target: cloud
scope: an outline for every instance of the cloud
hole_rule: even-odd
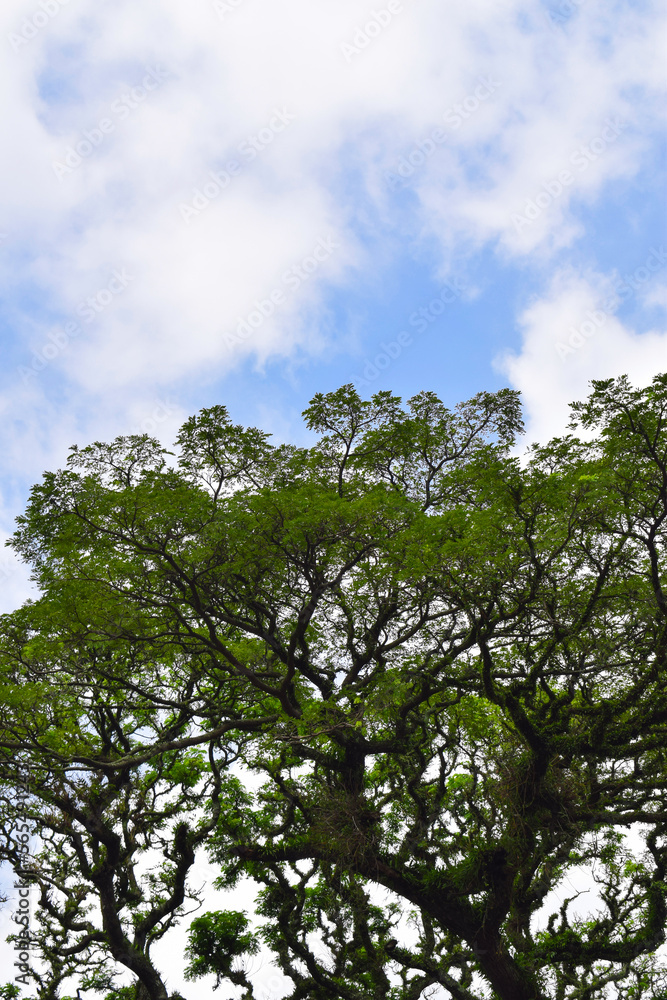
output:
[[[334,235],[342,249],[245,347],[261,356],[287,354],[311,342],[315,317],[330,289],[370,262],[359,249],[360,225],[352,214],[353,195],[340,181],[362,141],[368,194],[386,204],[381,172],[439,123],[447,129],[447,147],[429,161],[416,183],[418,224],[438,236],[444,264],[453,252],[497,241],[507,255],[552,250],[572,242],[581,230],[574,205],[597,197],[605,182],[635,172],[645,143],[639,136],[629,91],[646,93],[642,114],[649,120],[659,76],[657,6],[639,12],[612,3],[606,15],[587,4],[558,31],[538,3],[454,3],[445,13],[436,2],[402,3],[376,37],[367,37],[365,15],[352,1],[315,7],[301,0],[278,6],[265,0],[250,0],[220,13],[213,3],[186,7],[177,0],[135,6],[78,0],[67,5],[3,63],[16,97],[4,107],[15,137],[2,169],[6,223],[35,254],[27,275],[51,312],[68,316],[119,267],[136,276],[124,299],[86,332],[85,345],[62,359],[69,377],[84,389],[99,391],[101,370],[112,384],[142,380],[149,369],[162,382],[212,364],[225,368],[234,362],[224,336],[322,236]],[[232,160],[240,166],[230,185],[187,225],[178,210]],[[292,123],[250,156],[252,136],[266,135],[277,109],[294,116]],[[21,31],[26,4],[10,0],[1,15],[6,33]],[[469,113],[481,77],[499,82],[491,98]],[[360,31],[367,44],[349,61],[342,50]],[[516,228],[528,202],[537,203],[539,216]],[[569,168],[574,180],[557,196],[558,175]],[[592,143],[597,150],[574,166],[573,157]],[[143,85],[151,72],[160,84],[149,91]],[[69,150],[73,167],[56,175]]]
[[[626,326],[614,313],[622,301],[651,294],[651,282],[659,289],[662,276],[655,271],[644,281],[644,271],[649,269],[642,263],[629,277],[635,287],[619,276],[594,273],[581,276],[572,269],[562,269],[555,274],[547,293],[530,304],[519,317],[522,339],[520,353],[507,353],[497,359],[496,366],[522,394],[526,417],[526,441],[543,441],[563,433],[569,414],[569,403],[588,397],[591,381],[627,374],[634,385],[641,386],[648,384],[656,372],[667,370],[667,327],[639,332]],[[657,263],[654,251],[647,251],[646,260]]]
[[[249,357],[260,367],[270,359],[326,358],[349,348],[349,340],[334,344],[330,298],[371,280],[409,245],[444,282],[480,253],[490,250],[543,278],[584,233],[584,211],[599,200],[610,183],[636,176],[653,141],[662,73],[660,42],[664,14],[657,3],[584,5],[556,24],[538,0],[457,0],[445,9],[435,0],[394,4],[388,21],[383,2],[363,8],[351,0],[330,4],[249,0],[225,6],[154,0],[141,4],[70,0],[46,20],[22,0],[5,0],[0,17],[6,52],[0,63],[0,112],[8,140],[0,153],[0,252],[6,262],[0,276],[9,328],[0,402],[8,419],[1,434],[10,468],[28,478],[63,460],[69,443],[123,432],[169,392],[222,377]],[[520,382],[530,370],[536,424],[552,425],[550,414],[537,415],[541,401],[581,394],[566,388],[581,369],[594,376],[610,356],[593,343],[563,364],[533,331],[547,327],[534,308],[524,315],[525,353],[505,369]],[[546,314],[561,324],[562,300],[589,281],[574,271],[544,298]],[[402,160],[417,165],[399,189],[386,182]],[[333,241],[336,251],[311,264],[320,241]],[[626,342],[609,318],[604,342]],[[643,304],[660,301],[657,283]],[[359,357],[378,353],[362,343]]]
[[[660,128],[659,95],[663,87],[658,26],[663,16],[653,7],[633,11],[622,5],[611,5],[603,12],[594,4],[584,5],[564,29],[541,29],[542,17],[535,6],[527,28],[518,26],[518,7],[505,3],[490,16],[484,64],[478,51],[474,64],[500,84],[491,98],[457,125],[442,158],[431,160],[417,187],[424,211],[424,223],[452,253],[461,253],[462,245],[474,249],[492,241],[509,257],[532,257],[543,262],[557,250],[570,245],[584,231],[577,210],[594,202],[609,182],[635,175],[655,131]]]

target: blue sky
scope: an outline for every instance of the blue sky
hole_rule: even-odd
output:
[[[528,442],[564,431],[568,402],[585,396],[589,380],[627,373],[639,385],[667,367],[667,257],[664,108],[667,59],[664,3],[615,0],[390,0],[228,0],[4,0],[0,12],[0,106],[3,140],[0,157],[0,541],[7,537],[42,471],[63,466],[69,446],[147,430],[169,446],[182,420],[201,407],[223,402],[238,422],[260,425],[281,440],[307,441],[300,414],[314,393],[355,381],[363,395],[387,388],[405,397],[430,388],[452,405],[480,390],[511,386],[523,392]],[[6,553],[0,556],[0,611],[16,607],[30,592],[25,571]]]
[[[225,402],[236,420],[260,425],[280,439],[306,440],[300,414],[313,394],[354,380],[365,395],[386,387],[406,397],[426,387],[453,404],[481,389],[511,385],[523,393],[530,441],[562,431],[569,402],[586,394],[589,379],[625,373],[642,383],[667,365],[664,96],[667,59],[664,6],[656,2],[497,0],[396,0],[367,7],[351,0],[232,0],[118,2],[5,0],[0,13],[3,143],[0,153],[0,533],[6,537],[42,470],[63,465],[70,444],[145,430],[170,443],[181,421],[202,406]],[[0,561],[0,605],[11,608],[27,594],[25,576],[6,554]]]
[[[236,420],[260,425],[280,439],[306,440],[300,413],[313,394],[353,380],[364,395],[386,387],[406,397],[426,387],[453,404],[481,389],[510,385],[522,391],[530,441],[563,431],[569,402],[586,394],[589,379],[625,373],[642,383],[667,364],[664,147],[665,24],[662,4],[579,0],[458,0],[445,7],[434,0],[382,3],[233,0],[119,2],[6,0],[0,14],[7,52],[1,62],[3,134],[9,137],[0,153],[1,425],[0,531],[6,537],[41,471],[63,465],[69,445],[146,429],[169,444],[183,418],[205,405],[225,402]],[[25,575],[4,555],[0,575],[0,603],[11,608],[27,594]]]

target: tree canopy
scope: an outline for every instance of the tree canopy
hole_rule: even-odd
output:
[[[72,977],[85,1000],[167,1000],[172,995],[151,949],[181,920],[188,920],[187,979],[214,976],[224,995],[257,998],[245,958],[267,947],[289,983],[289,999],[414,1000],[432,995],[459,1000],[626,1000],[667,995],[667,976],[656,955],[667,925],[667,568],[667,374],[638,390],[624,378],[594,382],[589,400],[573,404],[570,432],[517,458],[514,447],[523,425],[517,392],[481,393],[450,411],[429,391],[407,403],[385,391],[364,402],[351,385],[315,397],[303,415],[318,440],[310,447],[274,446],[261,430],[234,425],[221,405],[185,422],[172,454],[144,435],[73,449],[67,467],[37,484],[11,544],[32,567],[40,596],[0,622],[0,852],[40,900],[30,987],[37,1000],[59,1000]],[[259,886],[254,912],[202,911],[191,871],[198,851],[216,862],[221,888],[250,877]],[[19,817],[36,840],[29,857],[15,834]],[[118,985],[117,971],[129,970],[133,986]],[[17,804],[16,788],[27,781],[28,795]]]

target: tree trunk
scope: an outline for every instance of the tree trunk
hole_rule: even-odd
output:
[[[478,958],[481,971],[493,988],[499,1000],[544,1000],[544,996],[536,983],[532,974],[520,968],[512,957],[503,946],[500,936],[496,933],[482,929],[474,946]]]

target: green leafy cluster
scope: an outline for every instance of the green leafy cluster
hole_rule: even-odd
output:
[[[667,567],[667,376],[663,375],[637,390],[625,378],[595,382],[589,399],[573,405],[573,433],[536,447],[521,462],[511,451],[523,426],[516,392],[482,393],[450,410],[433,393],[422,392],[406,403],[386,391],[362,401],[351,385],[314,398],[304,417],[318,439],[312,447],[273,446],[264,432],[235,425],[218,405],[185,422],[174,462],[155,440],[136,436],[73,450],[66,470],[47,474],[34,490],[11,544],[32,568],[40,597],[0,621],[0,855],[32,887],[38,906],[34,935],[36,1000],[62,1000],[72,981],[85,1000],[170,1000],[154,946],[188,919],[187,974],[257,999],[249,959],[263,948],[283,975],[289,1000],[420,1000],[435,988],[456,1000],[648,1000],[665,994],[665,971],[657,957],[667,927]],[[218,888],[258,886],[254,914],[223,910],[193,916],[200,902],[195,860],[205,853],[218,870]],[[588,871],[592,901],[566,895],[573,869]],[[29,855],[13,835],[20,815],[28,830]],[[134,978],[130,988],[117,982],[123,970]]]

